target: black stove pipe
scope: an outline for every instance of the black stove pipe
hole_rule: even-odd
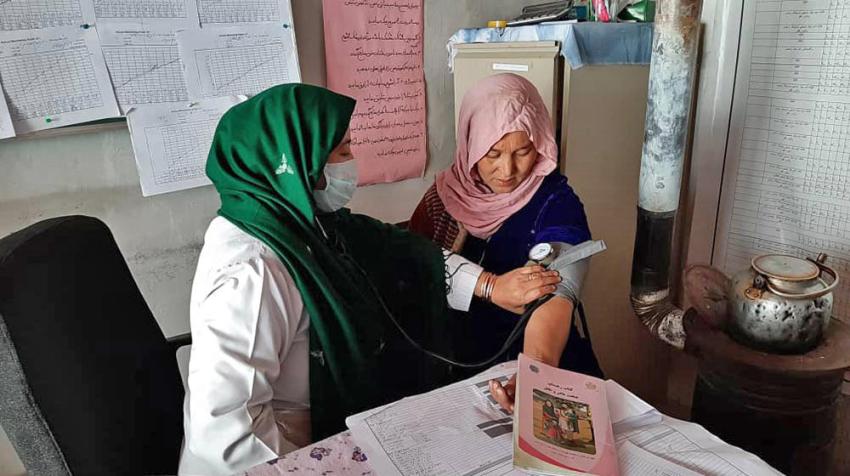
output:
[[[689,122],[697,61],[700,18],[702,0],[658,0],[654,32],[644,139],[641,161],[637,226],[631,280],[631,303],[636,314],[653,335],[678,348],[684,348],[685,334],[682,322],[683,311],[675,306],[670,295],[670,266],[674,228],[680,193],[689,128]]]

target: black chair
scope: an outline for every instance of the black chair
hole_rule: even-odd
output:
[[[107,226],[96,218],[71,216],[42,221],[0,240],[0,423],[28,471],[31,475],[100,475],[175,474],[182,440],[182,403],[184,392],[174,353],[178,347],[189,344],[188,335],[166,340],[144,300]]]

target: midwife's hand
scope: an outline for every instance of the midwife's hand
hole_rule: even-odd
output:
[[[496,278],[491,298],[491,302],[504,309],[519,314],[523,313],[526,305],[538,299],[555,291],[557,283],[561,282],[561,278],[557,271],[548,271],[543,267],[534,265],[518,268]]]
[[[516,374],[514,374],[508,382],[504,386],[498,381],[494,379],[490,381],[490,390],[492,395],[502,408],[509,412],[513,413],[514,409],[514,405],[516,385]]]

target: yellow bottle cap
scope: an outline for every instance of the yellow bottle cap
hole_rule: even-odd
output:
[[[492,20],[487,22],[489,23],[487,24],[488,28],[503,28],[507,27],[507,21],[505,20]]]

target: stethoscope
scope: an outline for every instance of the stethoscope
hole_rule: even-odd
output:
[[[476,362],[464,362],[455,360],[425,348],[406,332],[384,301],[381,294],[367,274],[347,252],[343,243],[340,241],[338,249],[342,257],[348,260],[361,275],[370,288],[382,308],[393,324],[409,344],[419,351],[437,360],[447,364],[463,368],[479,368],[491,365],[510,349],[519,338],[529,319],[537,309],[554,296],[550,294],[540,298],[526,308],[498,351],[490,357],[484,360]],[[529,260],[542,264],[547,261],[541,257],[550,257],[554,255],[552,247],[547,243],[542,243],[532,248],[529,254]],[[325,239],[329,240],[328,235],[317,218],[316,222]],[[548,246],[548,251],[545,247],[540,248],[542,244]]]

